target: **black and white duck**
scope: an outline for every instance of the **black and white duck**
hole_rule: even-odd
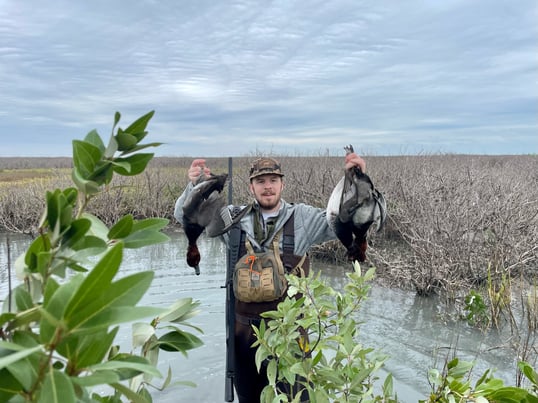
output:
[[[186,259],[189,266],[195,269],[195,273],[199,276],[200,272],[199,263],[201,259],[197,244],[197,240],[205,229],[214,223],[213,217],[225,206],[225,202],[221,194],[228,176],[227,174],[223,174],[217,175],[211,174],[208,176],[202,175],[186,199],[183,208],[183,228],[188,240]]]
[[[329,199],[327,207],[327,219],[329,224],[346,249],[350,260],[362,262],[366,260],[367,235],[370,228],[373,224],[379,232],[383,226],[386,216],[386,203],[382,194],[375,188],[371,179],[359,167],[355,166],[350,169],[346,169],[344,175],[334,189]],[[347,155],[354,152],[352,145],[344,147]]]

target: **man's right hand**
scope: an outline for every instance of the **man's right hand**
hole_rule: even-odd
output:
[[[188,176],[190,181],[194,184],[196,184],[199,179],[202,172],[207,176],[211,175],[210,174],[210,170],[209,168],[205,166],[205,159],[195,159],[191,164],[191,165],[188,171]]]

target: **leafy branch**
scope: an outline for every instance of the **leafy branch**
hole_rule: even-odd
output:
[[[22,283],[11,291],[6,306],[14,306],[13,311],[5,310],[0,317],[0,401],[53,402],[120,402],[122,395],[135,402],[151,402],[151,397],[146,388],[152,378],[162,376],[156,367],[159,349],[184,353],[203,344],[196,336],[181,329],[196,312],[197,303],[189,299],[180,300],[168,310],[137,305],[150,287],[154,274],[151,270],[137,273],[117,279],[125,248],[138,248],[169,240],[161,231],[168,223],[168,219],[154,218],[136,220],[130,215],[124,216],[109,228],[97,217],[86,212],[90,201],[108,187],[115,175],[131,176],[143,173],[154,154],[138,152],[161,143],[141,144],[147,133],[146,128],[153,115],[153,111],[136,120],[124,130],[118,126],[121,115],[116,112],[111,137],[106,147],[96,130],[90,131],[83,140],[74,140],[72,177],[75,187],[45,192],[46,205],[39,224],[38,235],[14,266]],[[142,346],[140,354],[120,352],[114,341],[121,323],[134,322],[135,346]],[[109,384],[115,392],[111,397],[90,396],[92,386]],[[138,321],[148,317],[155,317],[144,333],[139,331],[142,326]],[[156,333],[163,322],[168,332],[161,336]],[[98,260],[91,268],[90,256]],[[170,373],[162,386],[166,387],[170,381]],[[127,387],[122,381],[130,381]]]

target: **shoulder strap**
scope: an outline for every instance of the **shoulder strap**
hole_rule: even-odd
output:
[[[288,254],[293,255],[294,253],[294,245],[295,247],[294,237],[295,233],[294,228],[294,212],[290,217],[284,225],[283,230],[283,254],[286,255]]]
[[[240,256],[240,252],[242,241],[243,236],[244,238],[243,232],[240,227],[239,223],[235,223],[230,229],[228,233],[229,235],[229,241],[228,246],[229,250],[228,257],[229,263],[229,267],[234,267]]]
[[[239,223],[235,223],[229,231],[229,244],[230,252],[229,257],[233,266],[238,261],[239,257],[247,252],[247,248],[246,244],[248,241],[245,232],[240,229]],[[294,240],[294,215],[292,214],[279,232],[283,234],[283,249],[282,251],[284,256],[293,256],[295,243]],[[275,237],[279,242],[279,233]]]

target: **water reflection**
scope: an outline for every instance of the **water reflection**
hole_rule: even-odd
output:
[[[362,343],[385,353],[389,356],[385,369],[393,374],[399,399],[403,402],[415,402],[426,397],[429,390],[426,371],[433,367],[441,368],[452,347],[457,346],[458,356],[464,359],[477,360],[475,374],[479,375],[487,368],[497,368],[496,375],[512,385],[515,379],[515,355],[507,349],[495,348],[502,343],[503,338],[493,333],[485,335],[464,325],[445,324],[440,320],[435,300],[418,297],[413,293],[395,289],[373,286],[367,300],[363,303],[360,314],[361,325],[360,332]],[[168,306],[181,297],[191,297],[201,302],[201,313],[192,319],[192,323],[205,331],[201,336],[204,346],[189,353],[188,359],[175,353],[161,354],[160,370],[165,373],[170,365],[175,380],[187,380],[197,382],[198,388],[175,386],[160,392],[152,392],[155,401],[160,403],[193,402],[222,402],[224,394],[225,327],[224,316],[225,291],[222,287],[225,273],[225,249],[219,240],[202,237],[199,243],[201,257],[201,275],[197,277],[185,261],[186,239],[180,232],[170,234],[172,241],[138,250],[126,250],[120,275],[146,270],[155,270],[155,277],[149,292],[143,297],[142,305]],[[314,262],[312,267],[316,270],[323,269],[323,276],[335,288],[344,287],[346,280],[344,274],[345,268]],[[5,300],[7,293],[7,259],[6,234],[0,234],[0,300]],[[10,234],[11,263],[25,251],[31,240],[26,236]],[[124,326],[117,337],[124,350],[131,350],[130,327]]]

